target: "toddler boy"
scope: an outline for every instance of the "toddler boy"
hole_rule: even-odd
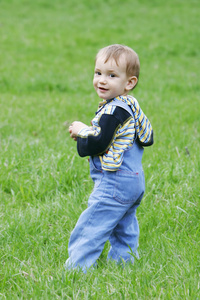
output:
[[[78,121],[73,122],[69,127],[70,136],[77,141],[77,150],[80,157],[90,156],[90,173],[94,183],[94,188],[88,200],[88,207],[81,215],[71,235],[68,248],[69,256],[65,264],[66,269],[80,268],[85,272],[94,265],[103,250],[105,242],[109,239],[111,246],[107,258],[119,262],[133,262],[134,258],[131,251],[137,255],[139,228],[136,216],[136,210],[142,199],[145,188],[145,183],[142,164],[143,147],[153,145],[153,132],[151,124],[141,109],[136,99],[128,94],[137,84],[139,76],[140,66],[138,55],[130,48],[122,45],[114,44],[100,50],[96,57],[93,84],[98,95],[102,100],[99,105],[96,115],[92,121],[92,127]]]

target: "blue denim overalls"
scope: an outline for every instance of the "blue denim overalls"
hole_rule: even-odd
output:
[[[90,157],[90,171],[91,177],[94,182],[94,188],[88,200],[88,207],[81,215],[74,229],[71,234],[68,247],[69,257],[65,264],[65,269],[72,269],[78,267],[86,272],[88,268],[95,264],[103,249],[106,241],[109,240],[111,245],[107,258],[118,262],[125,261],[123,262],[134,261],[134,257],[130,254],[131,250],[138,257],[137,249],[138,245],[139,229],[138,222],[136,216],[136,210],[142,199],[145,188],[145,183],[142,165],[142,161],[143,147],[139,145],[136,139],[133,145],[129,150],[125,151],[122,166],[116,171],[105,171],[101,168],[101,164],[98,156]],[[127,104],[118,102],[122,102],[117,100],[112,104],[122,107],[131,113]]]

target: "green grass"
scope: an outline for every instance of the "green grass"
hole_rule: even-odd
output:
[[[99,1],[85,0],[81,1],[25,0],[0,0],[0,204],[0,299],[200,299],[199,256],[199,233],[200,165],[199,77],[200,18],[199,1],[170,0],[167,2],[155,0],[130,1],[108,0]],[[92,188],[89,172],[87,158],[80,159],[76,152],[76,145],[62,124],[66,121],[80,120],[89,124],[97,107],[98,99],[92,85],[94,58],[98,49],[112,43],[127,44],[139,53],[141,64],[141,74],[138,86],[134,93],[144,111],[151,120],[155,135],[155,145],[145,150],[143,164],[146,177],[146,192],[138,212],[140,228],[140,259],[135,261],[134,266],[121,267],[105,261],[109,245],[107,242],[98,264],[98,268],[84,275],[75,271],[70,273],[64,272],[63,265],[68,255],[67,248],[69,236],[80,214],[87,207],[87,200]]]

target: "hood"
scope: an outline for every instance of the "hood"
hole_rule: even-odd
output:
[[[138,101],[132,96],[126,95],[128,96],[119,96],[114,99],[116,99],[124,102],[130,106],[133,112],[135,120],[136,127],[136,131],[137,137],[139,141],[142,146],[149,146],[153,144],[153,130],[150,122],[146,116],[143,112],[139,105]]]

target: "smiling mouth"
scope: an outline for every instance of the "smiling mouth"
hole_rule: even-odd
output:
[[[99,90],[102,91],[107,91],[109,90],[101,87],[99,87]]]

